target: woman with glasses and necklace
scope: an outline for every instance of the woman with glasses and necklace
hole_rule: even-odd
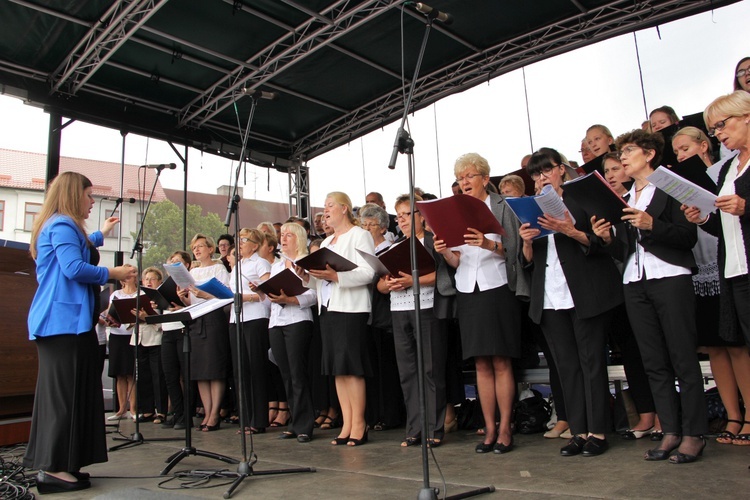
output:
[[[490,167],[486,159],[475,153],[467,153],[455,161],[454,172],[464,195],[471,196],[484,202],[506,231],[506,236],[486,235],[473,228],[466,228],[465,244],[449,249],[439,235],[435,236],[434,247],[456,271],[457,305],[463,355],[464,359],[475,358],[478,396],[486,426],[484,440],[475,447],[475,452],[503,454],[513,450],[511,423],[515,386],[511,360],[521,356],[521,307],[519,299],[529,296],[528,281],[517,260],[520,241],[518,237],[518,222],[502,196],[488,191]],[[497,410],[501,413],[499,427],[495,425]]]
[[[691,269],[696,266],[692,250],[697,241],[696,229],[681,216],[679,203],[649,182],[647,178],[659,163],[664,145],[662,134],[649,133],[639,129],[619,136],[616,141],[625,173],[635,180],[627,196],[629,207],[623,210],[622,224],[617,225],[613,234],[611,221],[592,218],[594,231],[615,258],[623,263],[622,278],[627,312],[639,346],[664,436],[659,446],[646,452],[644,459],[650,461],[668,460],[675,464],[694,462],[701,455],[706,442],[702,435],[708,431],[701,370],[696,351],[697,333]],[[675,377],[680,385],[679,395],[675,388]]]
[[[220,418],[221,403],[225,390],[227,373],[226,368],[230,362],[227,317],[223,309],[218,309],[196,320],[189,328],[192,355],[190,360],[191,378],[196,381],[205,412],[199,429],[205,432],[219,430],[221,417]],[[215,248],[213,238],[199,233],[195,235],[191,241],[191,249],[200,266],[189,270],[198,283],[214,278],[229,287],[230,276],[221,262],[212,260]],[[178,294],[185,305],[195,304],[214,298],[209,294],[193,286],[188,289],[179,289]]]
[[[750,177],[747,172],[750,161],[750,93],[740,89],[731,94],[717,98],[704,110],[704,120],[709,130],[709,134],[719,139],[724,146],[740,153],[721,164],[718,177],[718,197],[715,204],[719,211],[703,216],[697,208],[684,208],[687,219],[699,225],[700,229],[718,237],[718,252],[720,299],[719,333],[724,340],[731,342],[743,339],[750,345],[750,277],[749,271],[750,226],[748,219],[747,201],[750,196]],[[742,431],[732,440],[733,444],[750,445],[750,436],[745,429],[750,423],[744,420]]]
[[[560,220],[545,214],[538,222],[541,227],[555,232],[545,237],[539,237],[541,231],[528,223],[522,224],[519,231],[523,242],[522,253],[525,266],[531,273],[531,299],[529,311],[530,318],[541,327],[559,375],[565,402],[566,414],[572,438],[560,451],[561,456],[599,456],[609,449],[605,434],[609,428],[609,397],[605,347],[613,309],[622,303],[622,293],[616,267],[610,256],[600,250],[589,223],[590,215],[571,199],[565,198],[566,211],[564,219]],[[561,187],[567,176],[565,165],[560,154],[552,148],[542,148],[533,154],[526,168],[531,178],[543,186],[551,186],[560,196],[565,197]]]
[[[246,426],[244,430],[247,434],[264,432],[268,424],[268,405],[266,367],[269,346],[268,331],[270,305],[264,302],[265,296],[256,289],[256,285],[270,277],[271,266],[268,261],[260,257],[258,251],[264,241],[264,235],[259,230],[244,228],[239,231],[239,243],[237,251],[239,258],[234,265],[229,287],[233,292],[237,292],[236,273],[240,273],[239,279],[241,288],[242,316],[239,320],[241,324],[241,342],[238,341],[236,330],[237,317],[233,306],[230,315],[229,337],[234,367],[235,388],[239,391],[239,377],[242,376],[242,414],[250,418],[245,421]],[[238,348],[242,357],[242,374],[237,365],[237,352]]]

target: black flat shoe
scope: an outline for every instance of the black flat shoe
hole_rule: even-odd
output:
[[[510,444],[506,445],[500,442],[494,444],[493,448],[493,452],[496,454],[504,454],[509,452],[513,450],[514,446],[514,445],[512,438]]]
[[[81,481],[82,480],[89,480],[90,478],[90,474],[86,472],[83,472],[78,471],[74,472],[70,472],[70,474],[74,476],[77,480]]]
[[[297,441],[300,443],[309,443],[311,440],[311,436],[307,434],[301,434],[297,435]]]
[[[604,453],[608,449],[609,445],[606,439],[600,439],[593,436],[590,436],[586,441],[585,445],[583,446],[582,453],[583,456],[598,456]]]
[[[650,440],[654,442],[663,440],[664,435],[663,431],[658,430],[660,431],[652,431],[650,438]]]
[[[292,439],[297,438],[297,434],[294,433],[290,431],[284,431],[279,435],[278,439],[286,440],[287,439]]]
[[[476,453],[488,453],[493,451],[495,444],[496,443],[492,443],[486,444],[484,442],[480,442],[480,443],[476,445],[475,450]]]
[[[569,440],[568,444],[560,449],[560,454],[563,456],[574,456],[580,454],[583,450],[586,443],[586,439],[580,436],[575,436]]]
[[[695,462],[698,458],[702,456],[704,450],[707,442],[705,438],[701,437],[702,444],[697,454],[693,455],[687,454],[677,451],[673,456],[669,457],[669,463],[674,464],[679,464],[690,463]]]
[[[88,488],[92,485],[89,480],[80,480],[73,482],[69,482],[47,474],[43,471],[39,471],[36,477],[36,485],[38,493],[43,494],[50,494],[82,490]]]

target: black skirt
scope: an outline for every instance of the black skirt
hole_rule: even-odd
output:
[[[110,377],[125,376],[133,376],[134,372],[134,346],[130,346],[131,335],[117,335],[113,334],[109,336],[109,359],[108,374]]]
[[[470,294],[458,292],[456,296],[463,358],[467,359],[477,356],[499,356],[517,358],[521,357],[521,307],[520,303],[508,286],[508,284],[500,287],[483,291],[476,290]]]
[[[367,324],[369,313],[352,313],[332,312],[323,308],[320,316],[322,345],[322,374],[335,376],[342,375],[349,375],[369,377],[373,374],[369,355],[367,351],[369,329]]]
[[[189,332],[191,343],[191,350],[190,367],[192,380],[223,380],[228,376],[227,367],[231,364],[228,331],[229,324],[227,316],[223,309],[218,309],[196,320],[189,328]]]
[[[37,339],[39,368],[29,442],[23,462],[25,467],[54,472],[75,472],[88,465],[107,461],[107,452],[104,422],[104,408],[99,360],[99,351],[96,333],[92,332],[79,335],[58,335]]]

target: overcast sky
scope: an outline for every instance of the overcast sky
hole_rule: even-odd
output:
[[[439,196],[450,194],[455,159],[465,152],[476,152],[488,158],[494,176],[518,169],[521,157],[543,146],[556,148],[572,160],[580,161],[580,142],[590,124],[605,123],[615,135],[636,128],[646,119],[633,34],[627,34],[525,67],[525,77],[529,103],[529,123],[524,96],[524,77],[520,69],[464,92],[447,98],[409,118],[411,132],[415,142],[416,185]],[[731,92],[732,73],[739,58],[750,55],[746,32],[750,13],[750,3],[746,0],[727,7],[636,33],[648,109],[670,104],[680,116],[700,112],[717,96]],[[391,212],[393,200],[408,189],[406,157],[400,156],[395,171],[387,170],[397,125],[392,125],[309,161],[312,205],[322,206],[326,192],[347,191],[356,206],[363,203],[366,192],[381,191]],[[38,109],[23,105],[20,100],[0,95],[0,148],[46,153],[48,116]],[[119,132],[77,122],[63,130],[61,155],[120,162],[123,142]],[[190,150],[189,190],[215,193],[218,186],[230,183],[236,164],[224,159]],[[288,176],[249,165],[244,194],[245,198],[284,202],[288,201]],[[180,162],[168,145],[131,134],[126,137],[126,164]],[[183,173],[179,169],[162,173],[162,183],[165,188],[183,189]],[[418,46],[405,48],[416,53]],[[531,127],[533,148],[528,134]]]

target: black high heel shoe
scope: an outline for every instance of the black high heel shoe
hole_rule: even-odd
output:
[[[672,452],[673,451],[678,448],[681,443],[681,439],[679,439],[674,446],[666,449],[656,448],[648,450],[644,456],[645,461],[660,461],[667,460]],[[665,434],[668,436],[670,434]]]
[[[337,437],[332,440],[331,444],[334,445],[346,445],[349,441],[350,440],[349,436],[345,436],[347,437]]]
[[[678,464],[691,463],[696,461],[700,457],[701,457],[708,441],[703,436],[699,436],[702,442],[701,446],[696,455],[692,455],[683,453],[678,451],[673,456],[669,457],[669,463],[674,464]]]
[[[359,439],[350,438],[347,443],[348,446],[359,446],[364,444],[368,442],[368,435],[369,427],[366,426],[363,436]]]

